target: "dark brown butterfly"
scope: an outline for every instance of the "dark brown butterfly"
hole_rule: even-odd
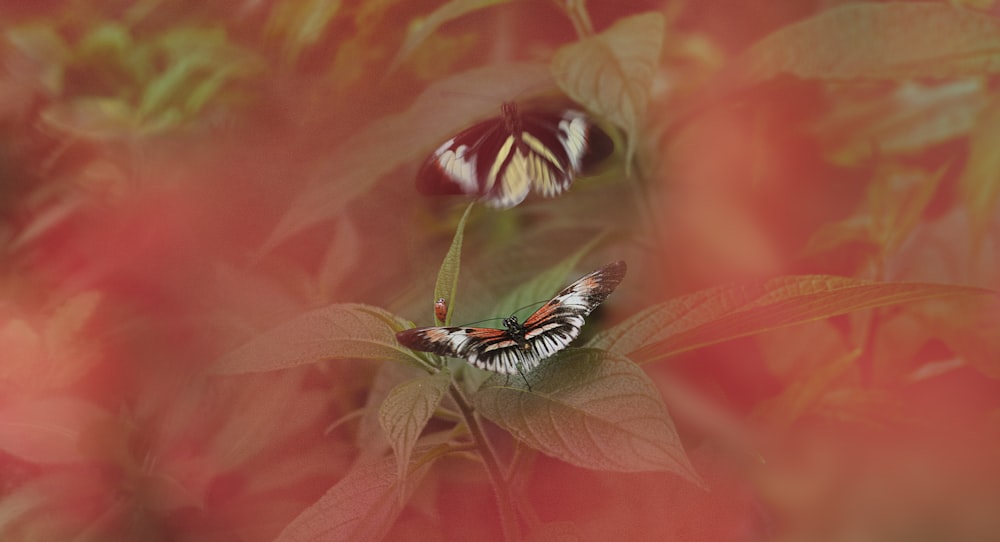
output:
[[[424,163],[417,176],[417,189],[426,194],[466,194],[480,197],[487,205],[498,208],[510,208],[522,202],[531,190],[547,197],[555,196],[567,190],[577,174],[604,158],[614,149],[609,137],[589,120],[583,110],[568,108],[554,110],[541,108],[521,110],[515,102],[504,102],[501,107],[501,115],[474,125],[441,144]]]
[[[503,320],[504,329],[482,328],[458,326],[450,327],[427,327],[404,330],[395,334],[399,343],[411,349],[464,359],[478,368],[505,374],[523,373],[537,367],[540,362],[565,348],[578,336],[587,316],[611,294],[624,277],[627,268],[625,262],[619,261],[607,265],[579,279],[564,289],[521,323],[514,315]]]

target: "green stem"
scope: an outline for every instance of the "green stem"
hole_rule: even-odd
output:
[[[494,452],[487,439],[472,408],[453,381],[449,390],[460,409],[481,456],[491,482],[499,508],[501,523],[505,541],[510,542],[521,540],[519,528],[511,494]]]

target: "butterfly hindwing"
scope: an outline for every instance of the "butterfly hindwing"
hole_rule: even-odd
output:
[[[405,330],[397,333],[397,340],[403,345],[416,350],[430,352],[445,356],[464,358],[471,364],[479,368],[499,373],[512,374],[533,369],[542,361],[568,346],[579,334],[586,318],[618,285],[626,273],[626,264],[619,260],[579,279],[564,289],[520,324],[514,316],[503,321],[507,329],[464,327],[428,327]]]

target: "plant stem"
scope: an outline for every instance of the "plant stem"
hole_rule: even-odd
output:
[[[585,0],[564,0],[555,2],[567,15],[572,21],[578,37],[581,39],[592,36],[594,32],[592,23],[585,5]]]
[[[501,523],[505,541],[514,542],[520,539],[519,527],[510,491],[493,450],[472,408],[453,381],[450,387],[450,392],[460,409],[481,456],[492,485],[499,508]]]

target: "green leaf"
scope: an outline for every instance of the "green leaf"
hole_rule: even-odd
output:
[[[546,66],[540,64],[518,63],[492,65],[475,69],[447,78],[427,88],[406,112],[376,120],[358,128],[357,135],[340,145],[335,153],[317,169],[308,186],[293,200],[290,207],[260,249],[259,255],[269,251],[288,238],[318,223],[341,216],[345,207],[357,197],[366,193],[378,179],[404,163],[422,158],[425,153],[474,120],[498,114],[497,103],[478,97],[487,96],[510,97],[551,84],[551,75]],[[408,183],[403,189],[413,191]],[[475,95],[477,99],[461,98]]]
[[[888,172],[883,173],[870,187],[868,195],[868,203],[875,228],[876,239],[886,249],[894,252],[920,225],[921,219],[937,192],[946,171],[946,167],[941,167],[935,172],[890,167]]]
[[[45,325],[45,335],[47,343],[50,347],[59,343],[67,344],[80,337],[85,325],[91,320],[98,305],[102,300],[101,291],[89,290],[74,295],[66,299],[55,311]]]
[[[997,331],[1000,320],[1000,295],[992,291],[992,295],[973,297],[966,297],[959,300],[944,299],[924,304],[918,310],[930,336],[937,337],[966,362],[991,378],[1000,379],[1000,335]]]
[[[53,492],[51,486],[46,478],[54,475],[47,473],[46,477],[36,476],[10,489],[0,500],[0,538],[15,539],[19,526],[22,530],[31,514],[36,515],[45,510],[51,510]],[[56,476],[67,476],[65,470],[55,470],[60,474]],[[55,526],[50,525],[49,529],[55,529]],[[63,523],[58,521],[54,523]]]
[[[577,266],[581,258],[592,250],[595,245],[602,239],[603,235],[597,235],[574,253],[510,292],[496,304],[495,315],[510,315],[532,303],[547,301],[560,290],[567,285],[567,277]]]
[[[106,478],[95,472],[102,469],[91,467],[74,469],[52,468],[41,470],[6,491],[0,501],[0,540],[65,540],[80,536],[81,531],[100,519],[82,518],[68,511],[79,510],[79,503],[95,503],[107,498],[106,488],[102,488],[106,483]],[[98,537],[109,531],[100,531],[89,530]]]
[[[80,97],[61,103],[57,103],[45,108],[41,115],[42,121],[51,128],[88,140],[104,140],[127,137],[137,131],[136,113],[130,104],[122,100],[114,98]]]
[[[268,36],[283,37],[284,41],[282,48],[286,58],[295,59],[304,48],[314,45],[321,37],[340,10],[343,3],[339,0],[285,0],[274,5],[266,26],[265,31]]]
[[[374,542],[382,540],[391,528],[403,507],[405,500],[398,499],[398,482],[394,458],[386,457],[361,462],[353,466],[350,472],[328,491],[315,503],[304,510],[284,528],[277,538],[277,542],[304,542],[308,541],[325,542]],[[417,487],[434,461],[428,461],[412,468],[407,477],[407,496]]]
[[[144,130],[151,133],[161,129],[159,125],[173,126],[173,122],[165,123],[159,118],[182,110],[189,114],[196,114],[226,83],[252,74],[262,67],[260,60],[249,51],[233,45],[223,29],[178,28],[165,33],[157,38],[151,45],[153,53],[165,57],[166,65],[145,85],[138,111],[144,122]]]
[[[814,233],[803,250],[803,255],[810,255],[839,248],[849,243],[861,244],[869,253],[865,256],[872,258],[878,254],[891,255],[909,238],[920,224],[920,219],[932,201],[946,170],[942,168],[932,173],[891,164],[877,169],[876,176],[869,184],[865,200],[855,214],[841,221],[825,224]]]
[[[212,372],[222,374],[232,374],[278,370],[326,360],[352,358],[399,361],[414,364],[421,363],[409,350],[400,346],[395,339],[395,332],[410,326],[407,322],[379,308],[360,304],[336,304],[305,313],[266,332],[217,360],[213,365]]]
[[[36,71],[33,76],[44,90],[54,95],[59,94],[63,89],[64,68],[70,62],[74,52],[55,28],[51,24],[37,23],[18,26],[13,26],[2,29],[3,37],[9,50],[4,53],[8,58],[7,62],[13,62],[11,52],[15,51],[29,60]],[[9,67],[4,79],[10,78],[16,68]]]
[[[167,67],[146,86],[137,112],[144,118],[161,111],[178,102],[184,88],[191,84],[190,78],[197,75],[196,70],[202,67],[198,62],[182,60]]]
[[[379,457],[390,451],[391,447],[381,426],[380,415],[380,409],[382,404],[396,387],[406,382],[411,381],[427,374],[424,370],[408,365],[396,363],[381,363],[374,378],[368,388],[362,413],[359,419],[355,442],[361,458]]]
[[[135,45],[129,30],[125,25],[118,23],[104,23],[88,31],[80,40],[75,49],[78,56],[90,58],[100,56],[104,62],[126,58],[134,49]]]
[[[570,97],[601,117],[623,129],[629,138],[625,163],[630,163],[636,148],[638,136],[644,120],[653,78],[657,71],[664,38],[665,20],[661,13],[651,12],[621,19],[602,33],[562,47],[553,57],[552,69],[559,85]]]
[[[821,404],[824,397],[834,390],[834,382],[855,367],[860,350],[854,350],[815,368],[796,381],[787,386],[776,396],[760,402],[754,410],[754,416],[760,419],[773,428],[786,429],[794,422],[815,409]]]
[[[843,166],[853,166],[900,155],[910,155],[936,145],[968,136],[989,102],[989,89],[986,81],[980,78],[965,78],[954,81],[904,81],[887,90],[873,95],[870,85],[849,83],[828,85],[829,108],[810,128],[824,148],[824,153],[832,163]]]
[[[1000,34],[994,18],[938,2],[846,3],[779,30],[761,40],[734,62],[742,84],[749,84],[770,78],[780,73],[788,73],[804,78],[841,79],[868,78],[906,78],[923,77],[946,78],[969,76],[977,77],[1000,70]]]
[[[528,375],[531,391],[523,387],[520,376],[493,375],[474,395],[476,410],[532,448],[572,464],[590,469],[623,472],[654,471],[674,472],[696,483],[700,483],[684,452],[682,445],[657,388],[641,368],[626,358],[598,350],[570,349],[548,359]]]
[[[853,243],[861,245],[855,249],[857,254],[862,254],[859,250],[864,249],[864,257],[871,258],[880,248],[873,237],[871,217],[865,214],[857,214],[839,221],[824,223],[814,231],[799,254],[800,257],[810,257],[837,249]]]
[[[990,221],[997,216],[998,202],[1000,202],[1000,153],[996,153],[1000,140],[1000,99],[995,98],[979,118],[970,140],[970,148],[966,166],[960,180],[960,189],[970,219],[973,239],[972,247],[978,247],[988,231]]]
[[[195,82],[181,105],[185,114],[193,116],[198,113],[214,98],[219,95],[224,86],[231,80],[232,74],[226,70],[219,70]]]
[[[405,39],[387,71],[391,72],[398,68],[425,40],[444,24],[473,12],[496,5],[510,2],[512,0],[451,0],[441,5],[427,16],[414,19],[410,24]]]
[[[362,237],[355,222],[349,215],[345,214],[336,220],[332,227],[333,237],[324,248],[324,252],[317,276],[317,285],[321,299],[334,299],[336,288],[348,278],[351,271],[361,262],[363,242]]]
[[[658,360],[716,343],[792,325],[822,319],[855,311],[950,296],[991,296],[993,292],[978,288],[941,284],[893,282],[873,282],[859,279],[819,275],[783,277],[761,281],[721,286],[687,295],[643,310],[615,327],[596,336],[588,346],[626,355],[640,364]]]
[[[448,309],[444,324],[450,326],[457,293],[461,254],[465,226],[469,215],[475,204],[474,202],[469,204],[458,223],[453,240],[439,270],[434,292],[434,301],[443,297],[448,305]]]
[[[213,438],[205,444],[207,457],[211,457],[220,471],[236,469],[268,449],[291,441],[319,423],[329,415],[329,391],[305,385],[304,381],[309,374],[305,371],[285,371],[248,378],[228,379],[213,383],[213,398],[232,412],[239,412],[240,416],[228,416],[213,432]],[[295,409],[287,408],[290,398],[294,398]]]
[[[391,445],[397,462],[397,478],[404,481],[407,467],[410,463],[411,454],[418,438],[438,407],[451,381],[450,373],[443,371],[436,373],[422,376],[402,383],[393,388],[379,409],[379,422]]]

